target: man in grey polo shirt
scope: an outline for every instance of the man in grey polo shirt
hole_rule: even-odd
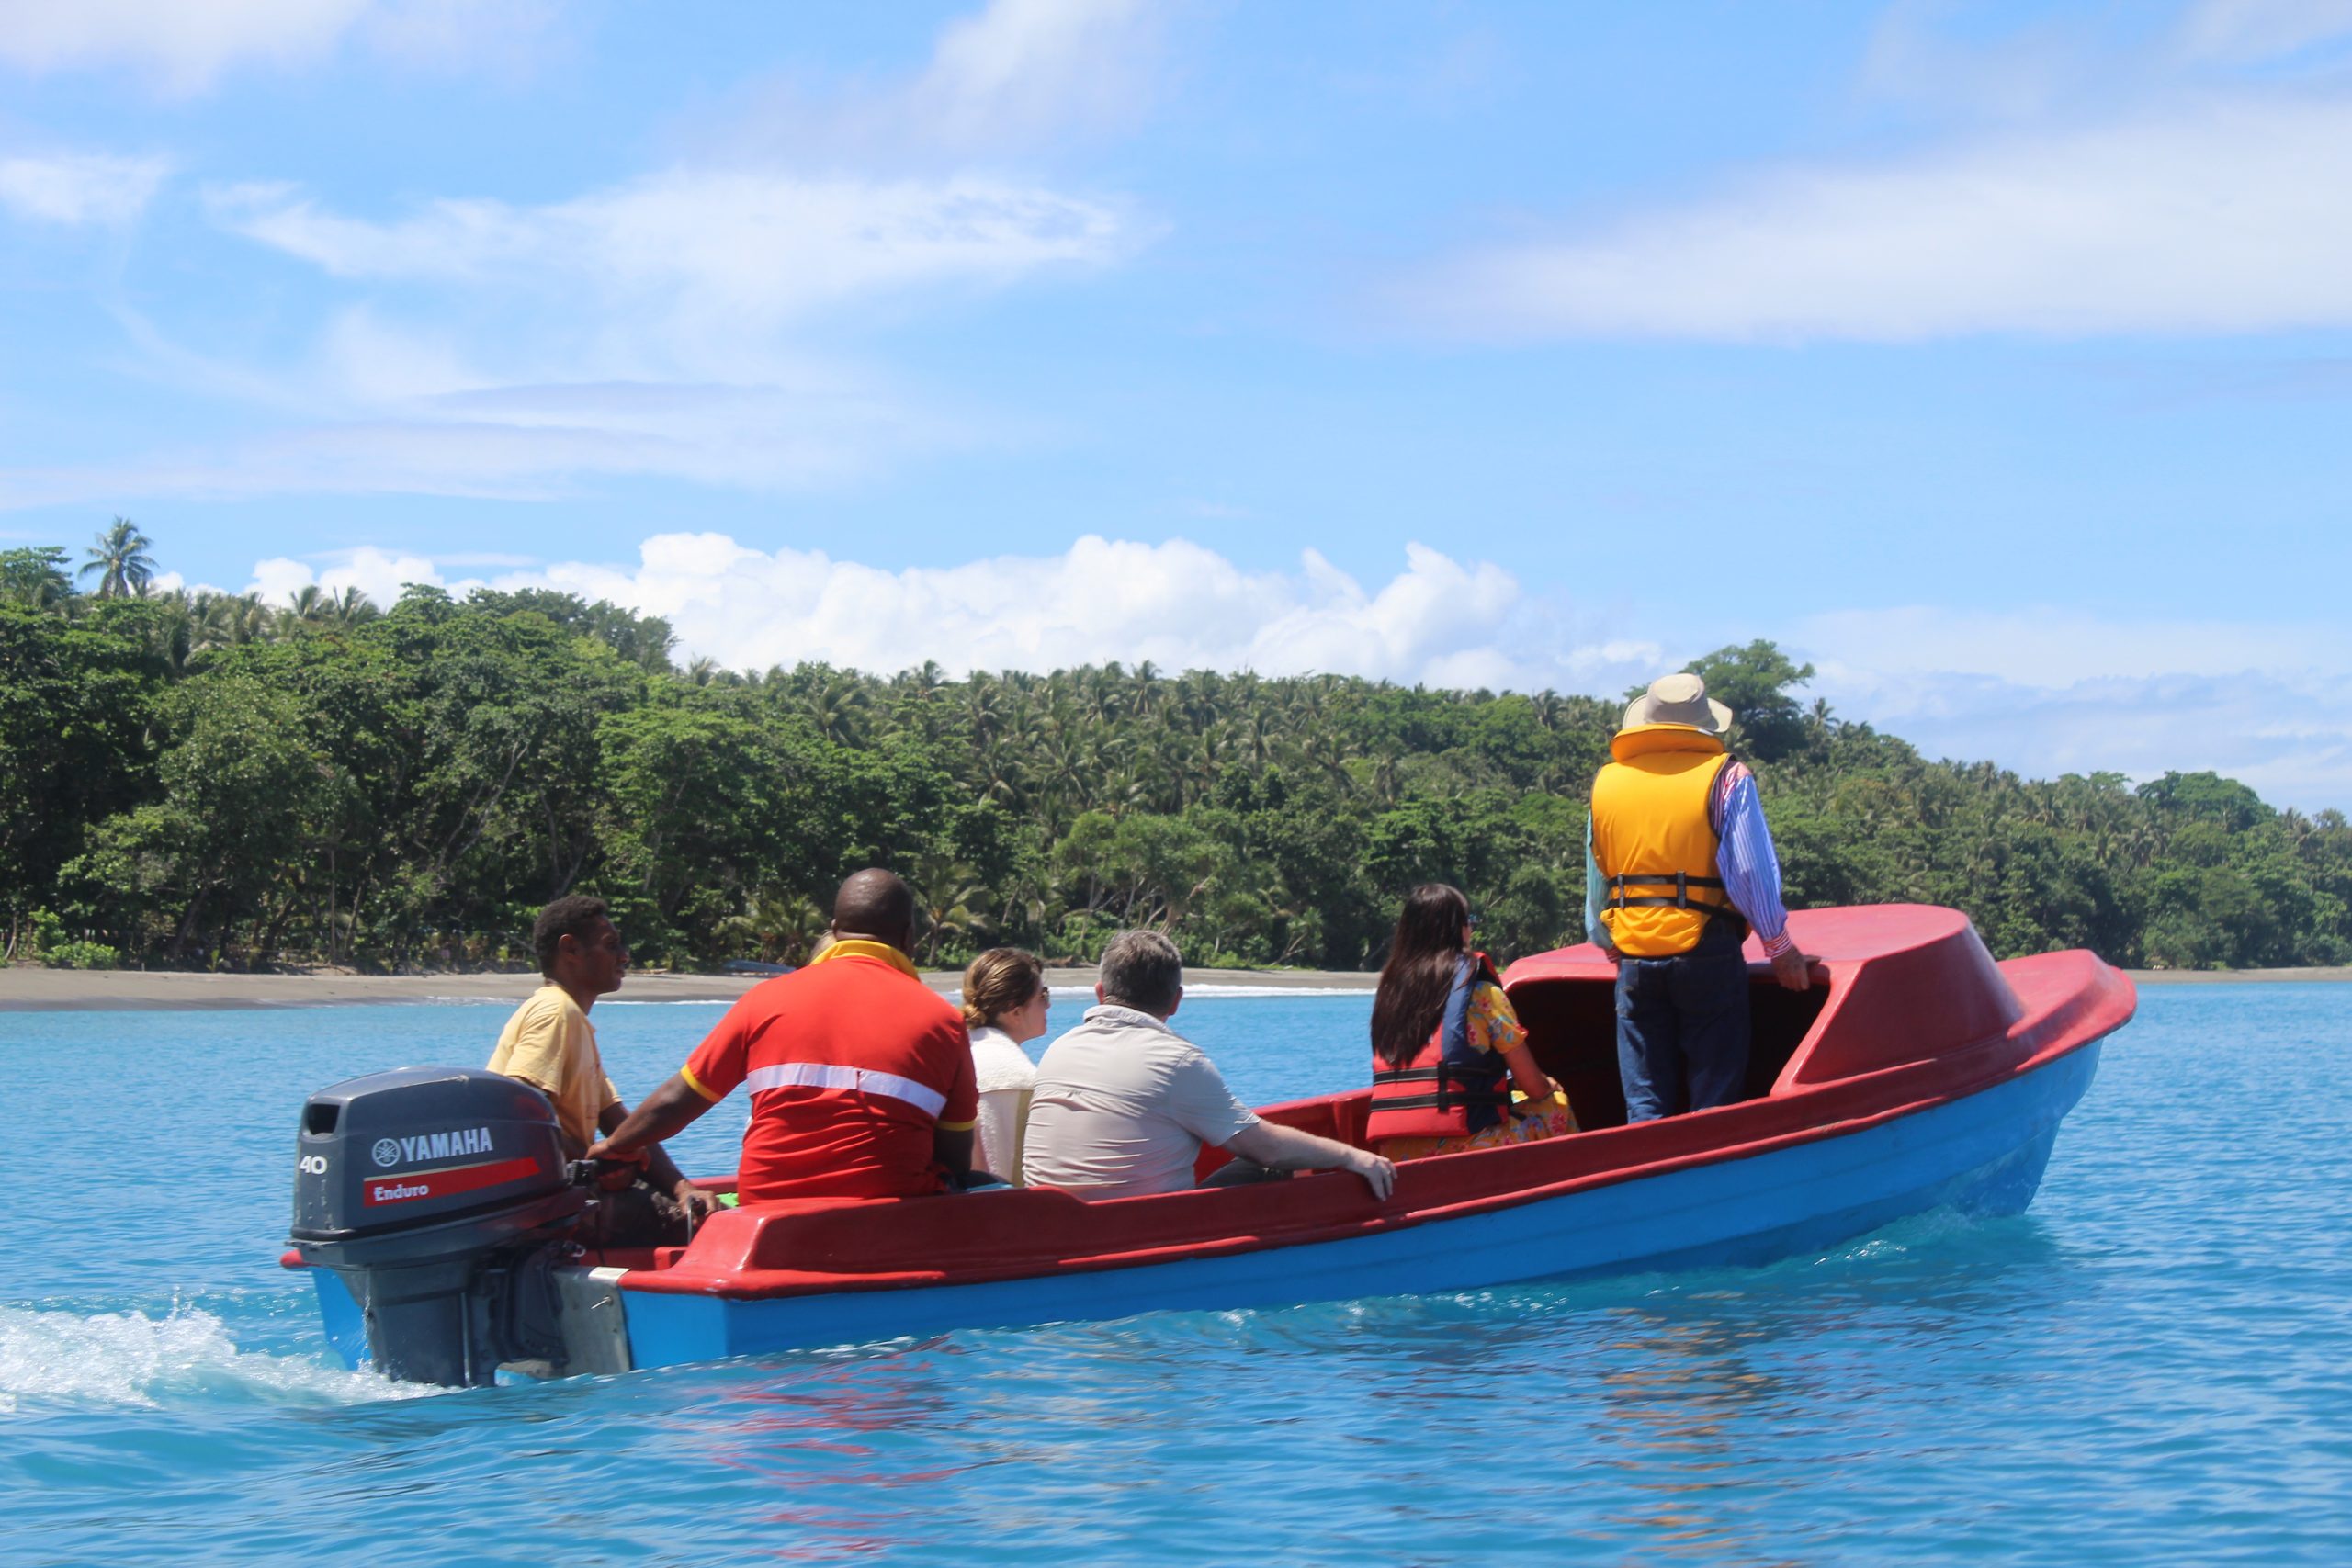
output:
[[[1102,957],[1096,1005],[1079,1026],[1052,1043],[1040,1061],[1026,1131],[1023,1173],[1027,1184],[1069,1190],[1091,1199],[1161,1193],[1195,1187],[1194,1169],[1204,1144],[1236,1155],[1235,1165],[1211,1178],[1209,1185],[1299,1170],[1346,1169],[1357,1173],[1382,1200],[1394,1190],[1395,1166],[1376,1155],[1304,1132],[1263,1122],[1234,1097],[1207,1055],[1168,1026],[1182,998],[1182,960],[1174,944],[1158,932],[1130,930],[1113,938]]]

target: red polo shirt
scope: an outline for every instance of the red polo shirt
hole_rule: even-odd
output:
[[[910,961],[887,943],[839,941],[802,970],[763,982],[741,997],[682,1069],[688,1084],[714,1102],[741,1084],[752,1092],[739,1177],[741,1201],[747,1203],[785,1198],[915,1196],[943,1189],[933,1153],[934,1129],[969,1129],[978,1118],[975,1070],[965,1021],[957,1010],[922,983]]]

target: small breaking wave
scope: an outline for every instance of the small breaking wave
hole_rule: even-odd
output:
[[[138,1311],[90,1314],[0,1306],[0,1416],[40,1404],[159,1407],[187,1401],[334,1404],[415,1397],[438,1391],[331,1367],[312,1359],[243,1350],[236,1346],[220,1319],[209,1312],[176,1304],[159,1317]]]
[[[1376,987],[1368,980],[1364,985],[1332,987],[1288,987],[1284,986],[1186,982],[1183,988],[1186,998],[1288,998],[1371,996]]]

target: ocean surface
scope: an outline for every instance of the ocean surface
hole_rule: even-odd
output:
[[[295,1116],[311,1089],[389,1065],[483,1060],[505,1009],[462,1005],[169,1013],[0,1014],[0,1100],[12,1122],[14,1244],[0,1263],[0,1562],[187,1563],[1031,1562],[2342,1563],[2352,1560],[2352,987],[2222,985],[2151,989],[2061,1135],[2039,1201],[2018,1219],[1917,1218],[1824,1256],[1754,1269],[987,1332],[469,1393],[424,1392],[340,1371],[322,1341],[309,1285],[280,1269]],[[1369,998],[1252,997],[1191,1000],[1179,1020],[1257,1102],[1357,1081]],[[613,1000],[594,1012],[609,1071],[633,1099],[670,1073],[720,1009]],[[729,1168],[741,1113],[724,1105],[680,1142],[689,1170]]]

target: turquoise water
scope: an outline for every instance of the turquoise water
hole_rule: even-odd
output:
[[[322,1344],[307,1285],[278,1270],[295,1108],[312,1087],[390,1064],[481,1059],[504,1010],[458,1005],[220,1013],[0,1014],[0,1090],[18,1129],[11,1206],[22,1241],[0,1266],[0,1555],[8,1563],[298,1562],[336,1554],[420,1562],[1437,1562],[1512,1560],[1718,1563],[2197,1562],[2339,1564],[2352,1551],[2352,986],[2153,989],[2063,1134],[2035,1208],[2015,1220],[1915,1219],[1825,1257],[1746,1270],[985,1333],[499,1390],[421,1393],[339,1371]],[[1179,1017],[1254,1101],[1356,1080],[1366,998],[1193,999]],[[719,1010],[605,1004],[596,1014],[610,1071],[635,1096],[670,1071]],[[741,1117],[724,1106],[684,1141],[689,1169],[726,1166]]]

